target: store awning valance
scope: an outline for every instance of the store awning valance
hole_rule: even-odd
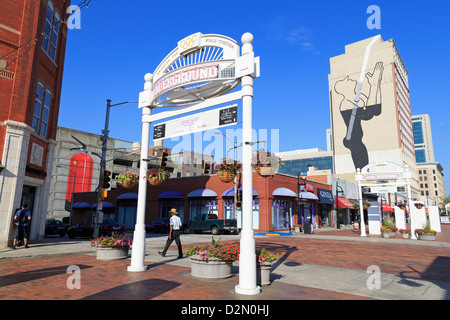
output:
[[[234,196],[234,187],[230,188],[223,192],[222,196]],[[252,190],[253,195],[258,195],[260,194],[256,191],[258,190],[252,189],[253,191]],[[242,190],[242,187],[239,187],[239,190]]]
[[[318,197],[314,194],[310,192],[304,191],[299,193],[299,197],[300,199],[313,200],[318,200]]]
[[[331,191],[319,188],[317,188],[317,193],[319,198],[319,202],[321,203],[330,204],[334,204],[334,198]]]
[[[351,209],[353,208],[353,204],[348,200],[346,198],[340,197],[338,199],[338,206],[337,208],[345,209],[347,208]],[[336,200],[336,197],[335,198]]]
[[[92,207],[86,202],[78,202],[74,204],[73,204],[72,208],[75,209],[89,209]]]
[[[115,199],[119,200],[125,200],[138,199],[138,193],[132,192],[127,192],[129,193],[124,193],[120,195]]]
[[[394,210],[389,204],[383,203],[382,204],[382,211],[390,212],[394,212]]]
[[[210,189],[198,189],[191,192],[187,195],[188,198],[195,197],[216,197],[218,196],[217,193]]]
[[[168,190],[170,191],[161,192],[163,193],[159,194],[158,198],[184,198],[184,195],[180,192],[176,190]]]
[[[114,208],[115,206],[111,202],[103,200],[102,203],[103,201],[103,208]],[[97,202],[95,203],[90,207],[95,208],[97,207]]]
[[[275,196],[280,196],[293,197],[297,198],[297,194],[293,191],[287,188],[282,187],[280,188],[275,189],[272,195]]]

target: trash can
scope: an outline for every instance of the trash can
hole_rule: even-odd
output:
[[[311,234],[311,222],[310,220],[306,220],[304,224],[304,234]]]

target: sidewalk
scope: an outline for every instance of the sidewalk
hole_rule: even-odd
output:
[[[195,279],[190,276],[190,259],[176,259],[176,249],[173,245],[164,259],[157,253],[164,245],[167,235],[151,235],[146,240],[146,261],[148,268],[147,272],[133,273],[126,271],[131,259],[107,262],[96,260],[95,251],[87,240],[76,240],[49,238],[37,243],[30,243],[30,249],[0,250],[0,300],[22,299],[77,300],[127,299],[138,300],[226,300],[358,300],[362,299],[413,300],[450,300],[450,226],[445,225],[435,241],[429,242],[397,238],[384,239],[378,236],[361,237],[353,230],[339,230],[287,236],[255,236],[257,247],[263,247],[280,253],[281,258],[273,267],[271,285],[262,287],[261,294],[254,296],[243,296],[235,293],[234,288],[239,282],[239,270],[237,262],[232,270],[237,274],[228,279],[214,282]],[[68,278],[67,267],[77,265],[81,270],[81,290],[68,290],[66,283]],[[185,250],[192,243],[209,243],[211,235],[183,235],[181,239]],[[367,283],[372,273],[367,271],[373,265],[380,269],[380,288],[369,289]],[[239,241],[239,235],[223,235],[222,241]]]

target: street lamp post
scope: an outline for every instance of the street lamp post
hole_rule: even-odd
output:
[[[102,130],[103,135],[102,138],[103,143],[102,146],[102,154],[100,160],[100,168],[98,189],[97,196],[97,204],[94,222],[94,237],[98,237],[99,221],[99,212],[98,208],[101,200],[101,193],[103,177],[104,170],[106,166],[106,159],[107,145],[109,130],[109,124],[110,108],[116,106],[129,103],[139,103],[136,101],[128,101],[115,104],[112,105],[110,99],[107,99],[106,113],[105,120],[105,125],[104,130]]]
[[[336,204],[335,208],[336,212],[336,228],[339,229],[340,229],[339,216],[338,212],[339,206],[339,193],[344,194],[343,188],[339,186],[338,181],[340,180],[337,180],[336,183]],[[339,188],[340,190],[340,191],[338,190]]]
[[[301,185],[306,185],[306,178],[301,178],[299,172],[297,172],[297,218],[300,219],[300,193]],[[289,223],[289,232],[291,232],[290,227],[290,220]],[[305,227],[303,222],[303,228]]]

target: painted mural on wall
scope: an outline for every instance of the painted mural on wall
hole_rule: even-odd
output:
[[[349,76],[337,81],[334,86],[335,96],[339,98],[335,103],[339,106],[339,110],[344,121],[347,127],[346,136],[342,137],[344,146],[350,150],[353,163],[355,168],[362,168],[369,163],[369,158],[367,149],[363,141],[364,132],[362,126],[362,121],[369,121],[375,117],[380,115],[382,111],[382,105],[381,100],[382,96],[381,87],[381,83],[384,69],[383,62],[379,61],[375,65],[369,72],[365,73],[364,78],[360,77],[360,81],[353,79]]]

